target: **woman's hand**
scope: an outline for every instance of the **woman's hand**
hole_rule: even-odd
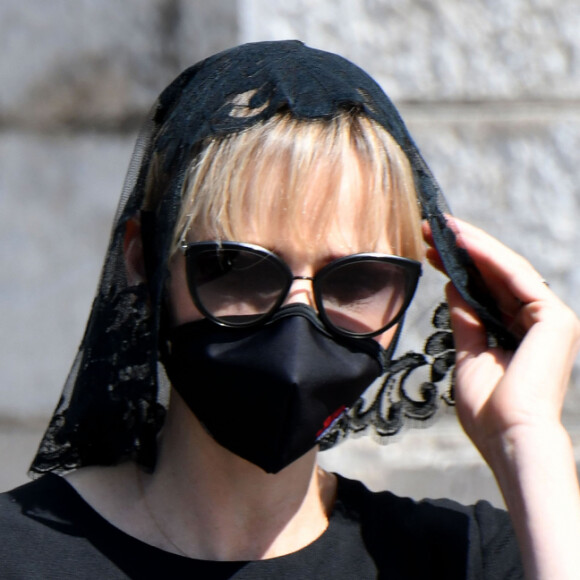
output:
[[[455,230],[459,245],[466,249],[476,264],[514,334],[521,337],[521,343],[515,353],[496,348],[487,348],[484,326],[450,283],[446,289],[456,346],[456,398],[458,415],[465,430],[485,456],[487,445],[515,428],[544,428],[560,423],[560,416],[565,394],[573,364],[580,345],[580,323],[575,315],[549,288],[528,261],[481,230],[455,218],[450,218],[450,225]],[[426,256],[437,268],[442,267],[435,248],[430,248]],[[426,228],[426,238],[430,240],[429,232]]]
[[[484,326],[452,285],[448,283],[447,294],[456,349],[456,371],[455,394],[458,415],[462,426],[493,470],[500,486],[517,533],[528,578],[576,578],[580,567],[580,497],[572,444],[561,423],[561,412],[572,367],[580,345],[580,323],[577,317],[549,288],[528,261],[482,231],[455,218],[449,218],[450,225],[456,233],[458,244],[466,249],[477,266],[511,330],[522,340],[515,352],[487,346]],[[426,257],[437,269],[444,270],[433,244],[427,224],[424,229],[425,238],[430,245]]]

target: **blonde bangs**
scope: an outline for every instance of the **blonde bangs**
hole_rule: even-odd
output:
[[[424,253],[418,205],[413,178],[408,159],[388,133],[368,118],[345,113],[330,120],[300,120],[281,114],[241,132],[210,141],[190,167],[184,188],[185,194],[175,234],[175,248],[183,240],[223,239],[247,241],[248,232],[258,232],[265,226],[280,228],[296,242],[307,247],[325,238],[331,228],[338,223],[337,217],[346,213],[356,226],[358,251],[374,251],[381,240],[386,239],[395,254],[421,260]]]

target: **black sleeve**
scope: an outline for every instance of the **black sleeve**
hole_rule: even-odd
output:
[[[523,573],[519,550],[508,513],[485,502],[480,502],[473,506],[464,506],[450,500],[424,500],[418,502],[408,498],[400,498],[388,492],[371,493],[358,482],[347,482],[348,503],[356,507],[361,519],[360,526],[365,545],[375,561],[379,570],[389,570],[389,578],[496,580],[517,580],[523,578]]]
[[[478,566],[481,570],[481,577],[487,579],[503,579],[516,580],[524,578],[519,548],[509,515],[506,511],[495,508],[485,501],[481,501],[471,508],[472,512],[472,535],[478,539],[478,549],[471,554],[472,560],[479,560]]]

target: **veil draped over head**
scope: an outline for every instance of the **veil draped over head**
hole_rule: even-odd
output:
[[[448,274],[461,294],[483,320],[493,340],[503,346],[511,346],[513,339],[502,324],[499,312],[483,286],[482,280],[466,252],[456,246],[454,233],[446,224],[447,205],[437,184],[392,103],[377,84],[361,69],[339,56],[306,47],[297,41],[251,43],[219,53],[186,70],[160,95],[140,133],[129,168],[92,310],[82,342],[60,399],[31,467],[31,472],[64,471],[91,464],[110,465],[131,457],[147,469],[155,468],[156,440],[165,415],[158,349],[162,301],[173,234],[180,207],[187,167],[206,139],[242,131],[283,111],[301,120],[331,118],[343,110],[358,112],[378,122],[391,134],[411,162],[423,218],[429,220],[436,245]],[[388,408],[377,401],[364,409],[360,404],[341,418],[322,443],[328,447],[348,434],[370,430],[385,437],[399,428],[405,416],[424,418],[434,414],[437,387],[423,389],[423,399],[406,409],[401,401]],[[141,221],[148,284],[132,285],[127,277],[124,255],[124,241],[127,222],[137,216]],[[446,352],[431,369],[433,383],[453,365],[453,354],[444,309],[439,309],[433,321],[438,331],[427,341],[425,352]],[[393,362],[383,383],[386,387],[421,363],[420,355],[408,354]],[[145,192],[153,163],[158,176],[156,192]]]

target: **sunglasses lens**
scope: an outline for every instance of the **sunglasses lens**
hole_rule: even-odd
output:
[[[255,322],[272,311],[277,305],[288,284],[288,275],[283,267],[272,255],[255,250],[238,247],[230,248],[216,246],[211,248],[188,254],[187,259],[188,282],[193,295],[202,310],[216,320],[227,324],[244,326]]]
[[[340,331],[350,334],[371,334],[384,329],[396,321],[406,306],[414,290],[416,277],[402,264],[369,258],[336,265],[323,274],[318,282],[321,304],[318,305],[323,311],[328,323]]]
[[[188,285],[195,304],[203,315],[226,326],[248,326],[258,323],[272,314],[282,303],[292,283],[293,275],[287,266],[274,254],[260,247],[234,242],[201,242],[188,245],[186,252],[186,265]],[[322,321],[337,332],[348,335],[363,336],[376,335],[398,321],[413,296],[421,269],[418,262],[390,256],[359,254],[335,261],[316,274],[313,281],[315,300]]]

